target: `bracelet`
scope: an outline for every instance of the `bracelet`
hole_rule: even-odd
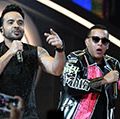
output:
[[[64,47],[62,46],[61,48],[57,48],[56,46],[55,51],[59,52],[63,52],[64,51]]]

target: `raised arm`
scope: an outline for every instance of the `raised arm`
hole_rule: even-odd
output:
[[[63,43],[62,41],[56,32],[51,29],[50,28],[50,33],[45,33],[46,39],[46,40],[48,43],[49,44],[55,47],[56,51],[55,49],[55,55],[54,57],[50,56],[46,50],[40,47],[38,47],[38,55],[40,63],[42,63],[43,66],[45,71],[51,74],[58,76],[62,73],[65,61],[65,53],[63,47]]]

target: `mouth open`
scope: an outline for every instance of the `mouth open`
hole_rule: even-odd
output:
[[[16,35],[19,35],[20,33],[20,31],[14,31],[15,36]]]
[[[97,54],[102,54],[102,48],[101,50],[100,48],[96,50]]]

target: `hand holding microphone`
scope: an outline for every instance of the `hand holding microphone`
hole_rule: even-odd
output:
[[[22,54],[23,50],[23,46],[22,42],[18,40],[14,40],[11,45],[10,50],[14,56],[15,55],[16,55],[18,62],[23,62],[23,55]]]
[[[23,45],[21,41],[18,41],[18,51],[16,53],[18,62],[23,62],[23,57],[22,53],[23,49]]]
[[[112,70],[103,77],[106,82],[106,84],[108,84],[113,83],[118,81],[119,76],[119,72],[116,70]]]
[[[113,70],[109,72],[109,73],[104,76],[104,81],[105,79],[107,84],[112,83],[113,83],[113,94],[115,99],[117,99],[118,91],[117,86],[118,88],[117,83],[117,82],[119,78],[119,72],[117,70]]]

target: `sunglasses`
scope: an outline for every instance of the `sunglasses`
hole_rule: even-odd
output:
[[[88,38],[92,38],[92,40],[94,43],[98,43],[101,39],[102,44],[106,45],[111,42],[110,41],[110,40],[106,38],[105,37],[101,38],[97,36],[92,36]]]

